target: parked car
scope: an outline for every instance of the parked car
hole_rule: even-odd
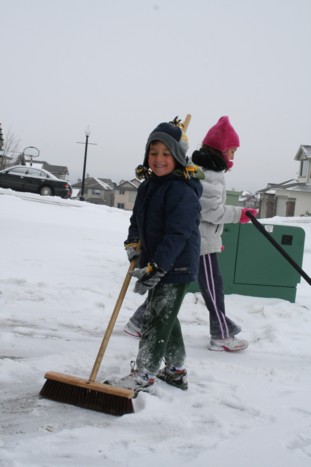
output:
[[[70,184],[65,180],[59,179],[49,172],[45,170],[27,166],[18,165],[16,166],[10,167],[0,171],[0,188],[9,188],[17,191],[37,193],[43,196],[59,196],[63,198],[70,198],[72,194],[72,189]]]

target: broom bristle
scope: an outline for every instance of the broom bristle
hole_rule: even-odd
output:
[[[78,386],[63,382],[47,379],[40,392],[41,396],[48,399],[96,411],[118,416],[126,414],[134,413],[132,399],[102,392],[96,390]]]

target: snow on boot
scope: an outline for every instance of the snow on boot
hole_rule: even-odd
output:
[[[162,380],[171,385],[181,389],[183,390],[187,390],[188,388],[187,375],[187,370],[185,369],[177,370],[174,368],[168,369],[170,368],[164,367],[163,369],[159,370],[156,376],[161,380]]]
[[[234,337],[228,337],[230,338],[222,339],[213,339],[212,337],[208,346],[209,350],[216,351],[222,351],[233,352],[245,350],[248,346],[249,345],[247,341],[245,340],[241,340]]]
[[[124,377],[118,378],[120,377],[112,377],[103,382],[106,384],[108,384],[134,390],[137,394],[140,391],[144,391],[149,392],[155,381],[154,375],[134,369],[135,362],[131,362],[131,370],[130,374]]]

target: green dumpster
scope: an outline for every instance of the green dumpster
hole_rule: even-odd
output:
[[[219,254],[219,264],[224,280],[225,294],[238,294],[252,296],[274,298],[280,298],[295,303],[297,285],[300,281],[300,275],[263,235],[251,224],[226,224],[222,236],[224,251]],[[290,226],[276,225],[266,223],[265,227],[268,232],[300,267],[302,266],[305,235],[303,228]],[[198,287],[195,282],[188,290],[192,292],[199,291]]]

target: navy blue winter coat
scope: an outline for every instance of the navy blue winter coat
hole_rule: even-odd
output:
[[[199,199],[202,193],[202,187],[200,181],[192,178],[187,180],[180,174],[174,172],[162,178],[152,174],[151,178],[145,181],[140,185],[130,221],[128,242],[136,242],[140,240],[142,253],[140,257],[140,267],[145,267],[148,262],[155,263],[168,273],[162,279],[161,283],[185,283],[196,280],[199,267],[200,243],[199,225],[200,207]]]

